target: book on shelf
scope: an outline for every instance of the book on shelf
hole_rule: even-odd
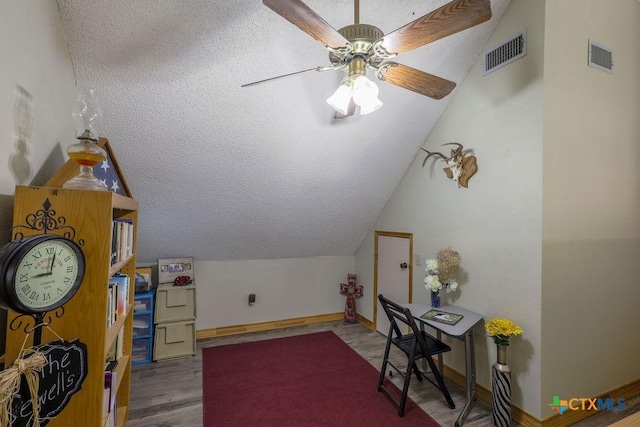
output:
[[[111,265],[115,264],[116,262],[117,256],[116,251],[117,233],[116,222],[112,220],[111,235],[111,240],[110,261]]]
[[[127,308],[129,304],[129,287],[130,285],[129,276],[123,275],[124,276],[117,275],[110,278],[108,285],[109,289],[107,296],[107,317],[106,322],[108,328],[120,318],[126,315]]]
[[[105,371],[113,371],[117,368],[118,362],[115,358],[111,359],[108,358],[105,362]]]
[[[421,318],[438,322],[451,325],[454,325],[460,321],[463,317],[463,315],[443,311],[435,309],[432,309],[420,316]]]
[[[116,351],[116,346],[115,341],[114,343],[110,348],[106,356],[105,363],[105,368],[107,367],[109,363],[113,362],[117,362]]]
[[[115,286],[115,303],[114,308],[116,315],[116,319],[126,315],[127,306],[129,305],[129,297],[130,279],[128,275],[116,274],[110,278],[109,282],[109,286]]]
[[[103,400],[103,417],[107,417],[107,422],[105,425],[108,427],[116,427],[116,402],[117,390],[115,389],[117,382],[117,372],[107,370],[105,373]]]
[[[111,263],[112,265],[127,258],[133,254],[134,225],[132,220],[122,219],[114,219],[112,223],[111,259]]]
[[[124,354],[124,328],[120,328],[114,342],[110,348],[106,356],[105,361],[105,369],[107,370],[110,364],[115,362],[116,366],[119,360]]]
[[[117,305],[117,298],[116,294],[117,290],[117,286],[113,283],[109,283],[108,287],[107,300],[107,317],[106,319],[107,323],[107,327],[109,327],[116,321]]]
[[[116,355],[117,359],[120,359],[124,354],[124,328],[121,328],[119,331],[116,342]]]

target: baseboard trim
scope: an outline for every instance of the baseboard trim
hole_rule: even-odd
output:
[[[364,317],[359,314],[356,313],[357,319],[359,323],[371,330],[375,329],[374,328],[373,322]]]
[[[344,312],[335,313],[313,316],[288,319],[248,324],[205,329],[196,331],[196,339],[198,340],[224,336],[264,331],[319,323],[335,321],[344,319]]]
[[[565,411],[563,415],[556,414],[543,420],[542,423],[542,427],[567,427],[598,413],[600,411],[575,410],[577,411]],[[640,395],[640,379],[621,386],[609,392],[597,396],[594,398],[611,398],[615,400],[621,398],[627,400],[636,396]]]

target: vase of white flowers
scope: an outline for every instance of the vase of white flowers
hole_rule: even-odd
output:
[[[424,280],[425,288],[430,291],[431,297],[431,303],[432,307],[440,307],[441,303],[441,298],[440,291],[444,288],[448,294],[457,290],[458,284],[453,275],[460,264],[461,258],[458,252],[450,248],[445,248],[438,251],[435,259],[429,259],[425,260],[425,270],[427,273]]]

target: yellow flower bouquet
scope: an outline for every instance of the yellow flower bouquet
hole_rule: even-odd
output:
[[[485,324],[485,328],[489,336],[493,337],[494,343],[498,345],[509,346],[509,341],[511,336],[520,335],[523,331],[520,327],[510,320],[503,318],[494,318],[489,320]]]

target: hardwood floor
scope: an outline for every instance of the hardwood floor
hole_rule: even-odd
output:
[[[359,324],[348,324],[344,322],[329,322],[312,325],[203,340],[198,342],[196,355],[190,358],[167,361],[132,367],[130,414],[126,427],[197,427],[203,425],[202,414],[202,348],[233,343],[248,342],[329,330],[333,331],[362,356],[379,370],[387,338],[375,331],[371,331]],[[465,390],[447,379],[447,385],[457,408],[451,411],[446,405],[439,391],[428,383],[422,383],[412,380],[408,396],[443,426],[452,426],[465,403]],[[478,399],[473,405],[464,426],[471,427],[492,426],[490,408]],[[594,427],[605,426],[621,419],[623,415],[609,411],[605,411],[577,424],[582,427]],[[399,361],[406,360],[400,352],[393,354]],[[395,375],[393,381],[398,385],[403,379]],[[635,399],[635,412],[640,408],[639,399]],[[389,402],[389,411],[395,411],[393,405]],[[399,366],[405,366],[400,361]]]

